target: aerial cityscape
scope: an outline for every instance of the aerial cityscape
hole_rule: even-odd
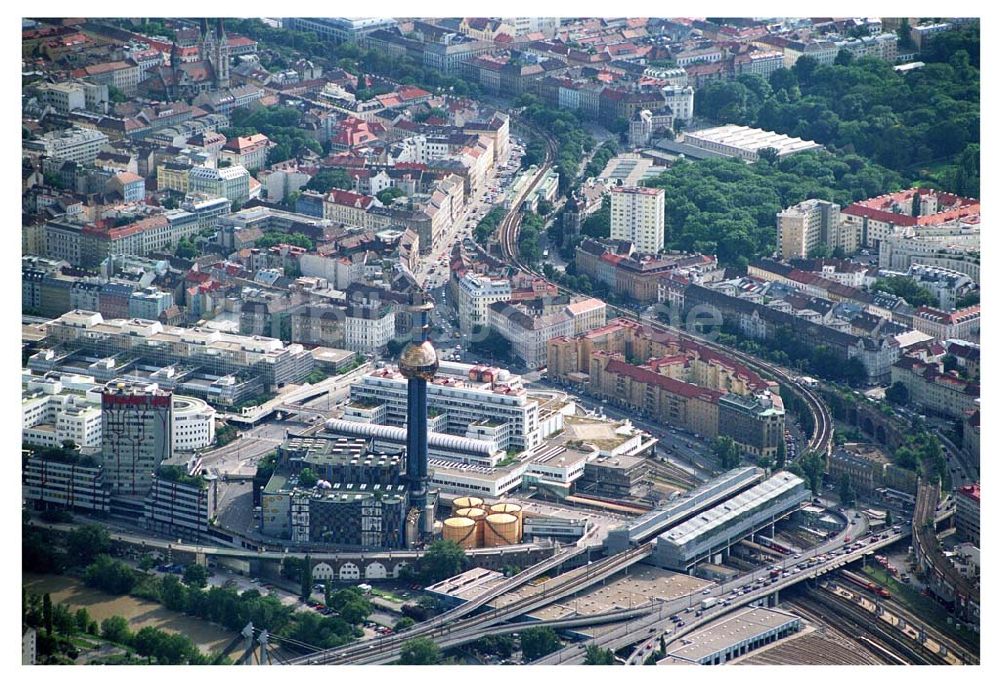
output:
[[[378,17],[356,18],[22,18],[21,402],[22,665],[980,665],[980,21],[967,17]]]

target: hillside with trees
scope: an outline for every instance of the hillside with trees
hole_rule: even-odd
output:
[[[810,198],[816,198],[844,204],[902,188],[904,184],[900,175],[853,154],[840,156],[818,151],[800,153],[771,163],[764,161],[749,165],[738,159],[710,159],[696,162],[680,161],[646,185],[665,189],[666,237],[665,242],[668,248],[716,254],[723,263],[745,267],[748,260],[773,253],[776,239],[775,215],[786,207]]]
[[[901,74],[889,62],[869,57],[856,60],[843,50],[834,65],[824,66],[809,56],[801,57],[791,69],[778,69],[766,81],[758,75],[742,75],[733,80],[710,83],[696,93],[696,112],[713,121],[753,126],[818,142],[835,151],[857,154],[920,183],[968,196],[979,197],[980,84],[978,26],[948,35],[946,43],[933,43],[924,66]]]

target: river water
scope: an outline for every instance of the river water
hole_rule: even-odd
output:
[[[129,596],[113,596],[87,586],[81,580],[67,576],[23,573],[23,586],[30,592],[41,594],[50,593],[53,604],[65,603],[72,611],[85,607],[92,618],[99,621],[117,614],[127,619],[131,630],[135,632],[147,626],[153,626],[170,633],[180,633],[188,636],[205,654],[221,651],[237,635],[215,624],[171,611],[156,603]]]

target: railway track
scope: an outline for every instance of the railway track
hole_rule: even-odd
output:
[[[697,335],[687,333],[658,322],[639,317],[634,311],[608,303],[607,307],[623,317],[632,318],[647,325],[655,331],[673,334],[704,345],[726,355],[738,359],[749,367],[763,374],[772,376],[783,383],[796,395],[805,401],[814,421],[813,433],[807,448],[825,455],[829,453],[832,444],[833,428],[832,418],[828,407],[816,394],[795,382],[794,377],[785,370],[741,351],[724,346]],[[517,268],[536,277],[543,279],[554,285],[562,293],[583,295],[583,293],[552,282],[542,273],[520,260],[517,244],[517,237],[520,224],[520,210],[515,206],[501,224],[498,235],[503,256]],[[551,167],[557,150],[556,140],[545,131],[534,128],[546,140],[546,158],[535,179],[529,187],[526,194],[533,190],[547,169]]]
[[[899,664],[899,660],[905,661],[907,665],[940,665],[942,661],[928,652],[921,649],[918,644],[889,625],[872,619],[871,614],[862,608],[844,601],[819,588],[807,589],[808,601],[799,598],[793,602],[799,610],[812,611],[816,621],[831,625],[836,629],[860,640],[860,636],[873,639],[880,646],[868,648],[871,653],[882,658],[889,664]],[[887,657],[883,649],[891,653],[891,657]]]
[[[626,552],[593,563],[588,570],[562,582],[553,589],[543,591],[501,608],[467,618],[462,618],[516,587],[558,565],[539,564],[515,577],[528,576],[515,585],[508,581],[506,590],[496,590],[402,633],[381,639],[378,651],[373,651],[371,643],[357,643],[289,660],[291,664],[333,665],[387,663],[397,659],[405,642],[421,636],[433,637],[448,636],[459,629],[464,633],[475,632],[517,617],[574,593],[610,576],[647,556],[653,547],[647,543]]]
[[[928,638],[939,644],[944,646],[961,660],[968,664],[979,665],[979,655],[978,650],[974,652],[964,644],[945,634],[925,621],[919,616],[906,608],[897,601],[884,601],[883,605],[887,611],[924,631]],[[856,593],[858,585],[850,581],[850,576],[855,580],[874,582],[870,577],[850,571],[842,568],[841,575],[849,578],[847,582],[838,581],[846,590]],[[862,594],[866,599],[873,600],[873,596],[869,594]]]

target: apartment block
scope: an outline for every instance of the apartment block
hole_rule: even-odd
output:
[[[780,257],[785,260],[810,257],[817,248],[824,246],[830,249],[842,249],[845,254],[854,253],[857,249],[857,232],[851,224],[841,225],[840,208],[837,204],[815,199],[811,199],[788,208],[777,215],[777,243]]]
[[[663,249],[665,220],[664,207],[665,190],[661,189],[638,187],[613,187],[611,191],[611,223],[610,230],[611,238],[633,242],[639,251],[646,253],[657,253]]]

